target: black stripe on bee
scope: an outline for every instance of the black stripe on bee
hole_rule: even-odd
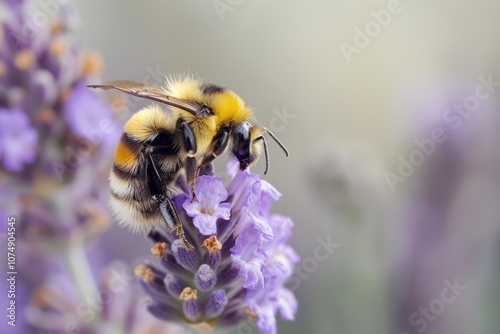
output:
[[[112,197],[119,200],[128,201],[136,201],[140,202],[143,198],[144,200],[144,196],[140,196],[136,191],[132,191],[134,190],[128,192],[124,195],[119,194],[112,189],[111,188],[111,193]]]
[[[115,175],[115,176],[124,181],[126,181],[130,182],[137,178],[137,174],[133,172],[132,172],[121,167],[115,163],[114,162],[112,171]]]
[[[210,95],[220,93],[224,91],[224,88],[221,87],[217,85],[209,83],[204,83],[206,84],[202,84],[201,89],[204,95],[205,94]]]
[[[126,133],[123,133],[121,137],[120,141],[129,151],[133,152],[134,155],[138,155],[141,151],[143,146],[143,143],[133,138]]]
[[[133,206],[136,210],[140,211],[142,215],[146,218],[150,218],[154,216],[158,215],[158,205],[151,205],[146,199],[145,201],[125,199],[113,192],[111,192],[111,197],[112,195],[113,199],[123,204],[124,206],[128,206],[133,205]]]

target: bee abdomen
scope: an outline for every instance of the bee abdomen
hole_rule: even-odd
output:
[[[137,139],[134,138],[127,133],[123,133],[117,146],[114,157],[114,164],[126,171],[137,171],[139,164],[140,156],[142,152],[143,147],[143,143]]]
[[[138,231],[146,233],[151,230],[154,225],[160,221],[161,217],[158,210],[158,204],[150,200],[145,202],[137,200],[129,200],[118,197],[112,193],[110,200],[110,206],[114,216],[120,225],[123,225],[135,232]]]

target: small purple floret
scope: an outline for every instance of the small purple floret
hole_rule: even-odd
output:
[[[212,235],[217,233],[217,228],[216,223],[219,218],[226,220],[230,219],[230,203],[220,203],[228,198],[228,193],[223,185],[220,177],[200,176],[197,181],[195,189],[196,200],[187,199],[183,206],[189,216],[193,218],[193,223],[199,230],[202,235]]]

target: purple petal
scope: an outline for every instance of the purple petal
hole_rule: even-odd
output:
[[[264,180],[261,180],[261,194],[260,213],[263,215],[267,215],[271,207],[273,202],[279,200],[280,196],[281,198],[281,193],[274,187],[268,182]]]
[[[241,260],[238,256],[233,256],[233,260],[236,265],[239,269],[239,275],[244,278],[243,283],[242,281],[242,286],[247,289],[262,289],[264,286],[264,278],[261,270],[262,264],[257,261],[249,261],[249,262]]]
[[[220,203],[218,207],[215,214],[220,218],[226,220],[230,219],[231,213],[231,204],[229,203]]]
[[[244,278],[242,285],[245,288],[260,289],[264,287],[264,278],[261,269],[264,263],[264,259],[261,254],[257,252],[258,246],[262,241],[262,237],[259,231],[252,228],[247,228],[237,237],[234,248],[231,248],[231,256],[239,271],[239,275]]]
[[[200,214],[200,215],[194,217],[193,222],[194,226],[197,227],[201,234],[206,235],[204,236],[216,234],[217,230],[216,225],[217,218],[213,216],[204,214]]]
[[[258,328],[262,334],[277,334],[277,326],[273,308],[271,305],[267,305],[264,307],[260,308],[255,312],[259,315],[256,324]]]
[[[245,210],[247,214],[250,219],[250,221],[254,228],[258,229],[263,236],[268,239],[272,239],[274,237],[274,233],[272,229],[267,220],[264,219],[254,214],[249,210]]]
[[[231,159],[226,165],[226,173],[233,178],[240,172],[239,165],[239,163],[237,159]],[[245,171],[244,173],[246,173]]]
[[[274,233],[274,243],[284,243],[288,241],[292,234],[293,221],[288,217],[276,214],[274,214],[269,216],[267,220]]]
[[[235,241],[235,245],[230,250],[233,255],[238,255],[247,258],[253,257],[258,246],[262,243],[263,239],[261,231],[253,227],[247,227],[239,234]]]
[[[204,175],[199,177],[198,178],[196,183],[195,192],[196,196],[202,206],[214,207],[223,201],[227,199],[228,195],[227,191],[224,187],[221,177],[217,176],[210,176]]]
[[[298,307],[298,303],[293,293],[289,289],[281,288],[277,293],[278,296],[277,301],[278,310],[282,319],[292,321],[290,320],[295,320],[295,316]]]
[[[252,174],[246,171],[240,172],[235,175],[228,187],[228,191],[231,197],[232,210],[235,212],[239,211],[247,204],[250,194],[250,190],[253,185],[257,182],[259,182],[259,178],[258,175]]]

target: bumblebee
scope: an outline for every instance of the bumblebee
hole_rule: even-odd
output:
[[[268,133],[288,156],[288,151],[272,132],[257,123],[252,116],[252,109],[245,105],[242,99],[232,91],[213,84],[204,83],[189,76],[182,79],[168,80],[164,89],[131,81],[111,81],[101,85],[88,85],[92,88],[115,89],[139,97],[155,101],[168,106],[167,111],[156,105],[150,106],[136,112],[127,122],[115,152],[113,165],[110,177],[111,198],[110,206],[119,223],[135,230],[149,231],[157,222],[163,221],[170,230],[176,232],[188,249],[193,249],[184,235],[178,214],[172,201],[172,197],[175,192],[174,184],[180,172],[184,171],[187,183],[191,186],[191,192],[194,199],[194,186],[200,168],[210,163],[227,149],[239,162],[240,170],[245,170],[259,159],[260,155],[264,152],[266,162],[264,174],[269,171],[269,157],[267,144],[264,134]]]

